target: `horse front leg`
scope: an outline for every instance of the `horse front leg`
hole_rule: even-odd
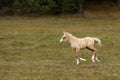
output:
[[[87,60],[78,56],[76,56],[77,66],[80,62],[79,63],[79,59],[83,61],[85,61]]]
[[[79,60],[86,61],[86,59],[79,57],[79,49],[76,49],[75,47],[74,52],[75,50],[76,62],[77,66],[80,62]]]
[[[80,63],[79,59],[79,55],[78,52],[79,54],[79,49],[75,48],[74,48],[76,60],[76,64],[78,65]]]
[[[80,60],[85,61],[86,61],[86,59],[79,57]]]

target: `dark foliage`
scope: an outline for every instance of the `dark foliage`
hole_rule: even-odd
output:
[[[74,13],[81,12],[83,10],[81,6],[83,6],[83,1],[85,0],[0,0],[0,14],[11,14],[9,15],[14,14],[20,15],[29,14],[54,14],[69,13]]]
[[[72,13],[77,13],[81,12],[82,13],[84,12],[84,8],[85,2],[90,1],[90,0],[0,0],[0,15],[19,15],[34,14],[40,15],[43,14],[59,14],[63,13],[61,14]],[[93,1],[100,1],[98,0],[91,0]],[[113,1],[115,0],[111,0],[109,1]]]

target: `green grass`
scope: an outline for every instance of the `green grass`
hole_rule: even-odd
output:
[[[120,25],[120,20],[91,20],[76,18],[59,18],[55,17],[43,18],[39,18],[17,17],[1,17],[0,20],[0,80],[119,80],[120,78]],[[78,65],[76,65],[76,63],[74,55],[72,50],[69,44],[67,43],[60,45],[59,42],[60,39],[63,34],[62,31],[67,31],[72,33],[73,34],[78,37],[84,37],[88,36],[97,37],[101,39],[104,46],[100,47],[96,46],[98,50],[98,54],[100,58],[101,62],[97,63],[92,63],[91,60],[91,52],[87,50],[81,50],[80,52],[81,57],[87,58],[87,62],[82,62]]]

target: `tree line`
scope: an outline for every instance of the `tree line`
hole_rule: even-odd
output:
[[[54,14],[69,13],[74,13],[81,12],[83,11],[83,7],[82,7],[84,3],[84,0],[0,0],[0,14]]]
[[[83,13],[85,8],[85,5],[86,1],[91,1],[89,0],[0,0],[0,15],[8,14],[10,15],[15,14],[19,15],[30,14],[60,14],[65,13],[63,14],[70,13]],[[99,0],[95,0],[97,1]],[[116,0],[112,0],[114,1]]]

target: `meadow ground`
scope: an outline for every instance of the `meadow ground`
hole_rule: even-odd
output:
[[[76,18],[59,18],[55,17],[43,18],[38,18],[18,17],[0,17],[0,80],[120,80],[120,20],[98,20],[96,19],[92,20]],[[85,58],[88,60],[86,62],[82,62],[78,65],[76,65],[76,61],[72,50],[69,44],[65,43],[61,45],[59,44],[59,40],[63,34],[62,31],[67,31],[72,33],[73,34],[78,37],[87,37],[85,36],[97,37],[101,39],[102,41],[103,46],[102,47],[96,46],[98,50],[98,54],[101,61],[98,63],[92,63],[91,60],[91,52],[88,50],[81,50],[80,52],[81,57]]]

